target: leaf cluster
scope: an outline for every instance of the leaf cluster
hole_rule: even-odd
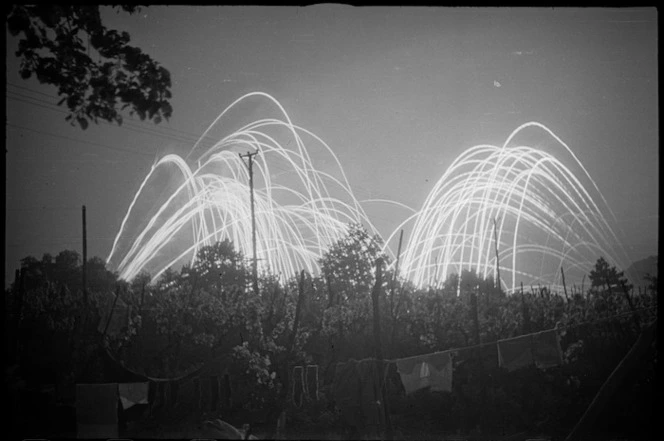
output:
[[[168,71],[139,48],[130,45],[130,34],[106,28],[101,19],[99,5],[83,5],[39,4],[35,5],[13,5],[7,17],[7,29],[12,36],[19,37],[17,56],[21,59],[20,74],[22,78],[27,79],[33,76],[41,83],[56,86],[61,99],[57,105],[65,104],[69,111],[66,120],[73,124],[77,123],[85,130],[91,122],[105,121],[122,125],[122,110],[129,108],[129,114],[158,123],[171,116],[171,79]],[[131,14],[140,10],[135,6],[121,5],[114,8]]]

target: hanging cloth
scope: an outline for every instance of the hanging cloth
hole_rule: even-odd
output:
[[[306,365],[306,380],[305,384],[307,392],[307,396],[309,400],[314,401],[319,401],[319,392],[318,385],[319,387],[318,369],[318,365]]]
[[[534,364],[533,351],[533,334],[529,334],[509,339],[501,340],[497,342],[500,366],[510,371],[512,371]]]
[[[110,383],[106,384],[76,384],[76,411],[77,437],[86,439],[93,438],[103,438],[105,439],[118,437],[118,383]]]
[[[352,427],[361,428],[364,424],[364,418],[361,403],[361,396],[362,384],[359,377],[357,360],[352,359],[347,362],[337,363],[335,368],[333,384],[333,394],[336,405],[340,409],[342,418],[345,423]]]
[[[140,383],[124,383],[118,384],[118,392],[122,405],[124,411],[136,404],[148,404],[148,390],[149,382],[142,382]]]
[[[297,366],[293,368],[292,385],[293,383],[292,392],[292,401],[296,407],[301,407],[306,392],[305,388],[304,375],[304,370],[302,366]]]
[[[543,331],[533,334],[533,356],[536,366],[541,369],[545,369],[563,364],[563,357],[558,334],[555,329],[550,329],[552,330]]]
[[[429,387],[432,391],[452,391],[452,375],[453,371],[452,366],[451,351],[447,351],[396,360],[397,368],[407,395],[421,389]]]

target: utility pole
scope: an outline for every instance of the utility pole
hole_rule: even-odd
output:
[[[256,235],[255,208],[253,182],[253,156],[257,155],[259,151],[257,150],[254,152],[249,152],[244,155],[240,154],[241,158],[247,157],[248,159],[249,178],[251,207],[252,229],[252,237],[253,259],[252,267],[253,285],[254,294],[258,295],[258,287],[257,264]]]
[[[87,289],[86,284],[87,280],[87,249],[86,216],[86,208],[84,204],[82,207],[82,287],[84,302],[86,305],[88,300],[87,295]]]
[[[499,256],[497,238],[497,234],[496,219],[494,216],[494,239],[495,243],[496,265],[496,286],[499,290],[501,289],[499,265]]]

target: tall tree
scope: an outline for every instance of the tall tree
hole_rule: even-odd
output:
[[[130,37],[128,33],[107,29],[102,23],[99,5],[67,5],[45,4],[34,5],[13,5],[7,17],[7,26],[11,36],[20,36],[16,55],[21,61],[20,74],[25,80],[35,75],[39,82],[56,86],[61,99],[58,105],[65,103],[69,111],[66,120],[73,124],[77,122],[84,130],[91,121],[96,123],[100,120],[122,124],[121,111],[129,106],[129,113],[158,123],[171,116],[172,108],[168,101],[171,97],[171,84],[170,73],[138,48],[129,45]],[[140,10],[138,6],[122,5],[113,8],[132,14]]]
[[[332,245],[320,260],[322,277],[331,279],[331,288],[336,296],[340,296],[342,302],[351,301],[358,299],[368,299],[374,282],[374,265],[377,258],[382,257],[385,262],[389,259],[380,249],[381,240],[379,236],[371,237],[365,228],[358,224],[349,225],[347,234]],[[386,274],[387,281],[390,275]]]
[[[618,271],[615,266],[610,266],[608,262],[601,256],[597,261],[594,267],[590,272],[589,277],[591,281],[591,288],[598,288],[605,287],[610,293],[613,286],[620,288],[624,284],[628,289],[632,286],[628,284],[628,280],[624,276],[623,271]]]

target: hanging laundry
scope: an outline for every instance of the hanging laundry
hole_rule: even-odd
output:
[[[534,364],[533,351],[533,334],[529,334],[509,339],[501,340],[497,342],[500,366],[510,371],[512,371]]]
[[[109,383],[107,384],[76,384],[76,412],[77,434],[78,438],[118,438],[118,383]]]
[[[305,388],[304,375],[304,370],[302,366],[297,366],[293,368],[292,381],[292,401],[297,407],[301,407],[306,392]]]
[[[305,384],[307,392],[307,396],[309,400],[314,401],[319,401],[319,384],[318,369],[318,365],[306,365],[306,380]]]
[[[125,410],[136,404],[148,404],[148,390],[149,382],[142,382],[140,383],[122,383],[118,385],[118,391],[123,409]]]
[[[159,381],[152,381],[152,379],[149,383],[148,397],[148,401],[150,404],[150,414],[166,406],[167,405],[168,393],[167,389],[168,387],[168,381],[161,380]]]
[[[337,363],[334,374],[333,387],[333,394],[336,405],[340,410],[342,418],[346,424],[359,429],[363,427],[363,417],[361,403],[360,393],[362,386],[358,373],[357,367],[358,363],[357,360],[349,360],[348,362],[342,363]]]
[[[363,359],[358,362],[357,367],[357,371],[360,381],[360,405],[363,417],[362,427],[375,432],[384,422],[384,415],[382,411],[381,394],[379,383],[379,377],[384,375],[384,372],[376,359]]]
[[[179,382],[176,380],[169,380],[167,388],[167,402],[170,406],[174,406],[177,404],[178,400]]]
[[[199,397],[196,392],[196,388],[194,380],[190,379],[179,382],[177,388],[177,406],[183,406],[186,408],[193,408],[198,405]]]
[[[533,334],[533,356],[536,366],[541,369],[545,369],[551,367],[561,365],[563,362],[563,357],[558,334],[556,330],[552,328],[552,330],[543,331]]]
[[[230,409],[232,406],[232,390],[230,378],[229,374],[225,373],[223,377],[223,383],[221,388],[222,392],[222,401],[223,405],[226,409]]]
[[[432,391],[452,391],[452,376],[453,370],[452,366],[451,351],[447,351],[396,360],[397,368],[407,395],[421,389],[429,387]]]
[[[211,385],[211,381],[210,377],[204,377],[200,379],[200,409],[206,412],[210,411],[212,405],[211,398],[212,400]]]
[[[219,379],[217,375],[215,375],[210,377],[210,382],[211,402],[211,406],[210,411],[216,411],[218,406],[219,400]]]

